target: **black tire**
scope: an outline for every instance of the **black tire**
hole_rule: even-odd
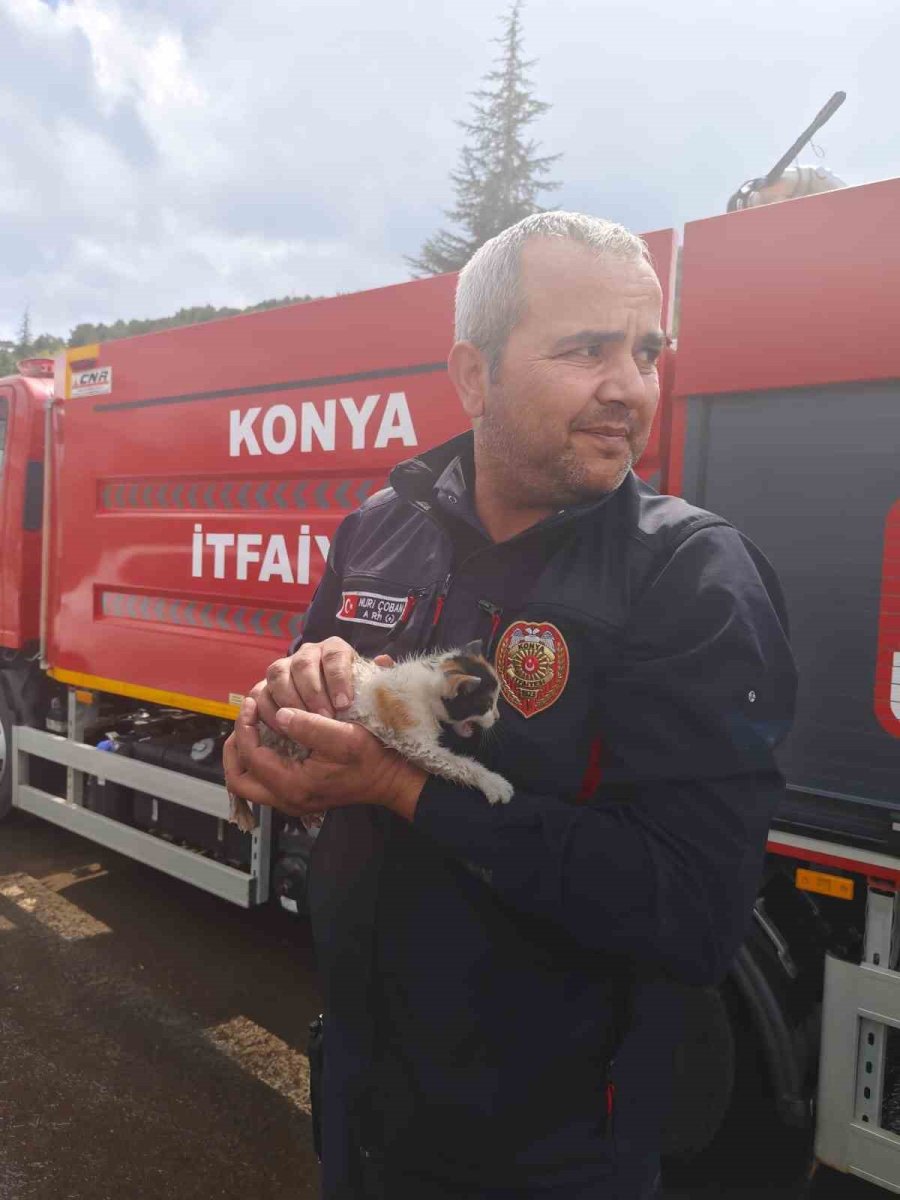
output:
[[[704,1048],[701,1038],[687,1044],[695,1052],[695,1070],[705,1061],[698,1096],[706,1102],[698,1111],[711,1117],[716,1096],[721,1104],[717,1119],[697,1124],[697,1134],[712,1135],[703,1145],[703,1138],[695,1135],[693,1148],[683,1134],[681,1145],[664,1148],[664,1178],[671,1187],[717,1184],[722,1187],[738,1173],[743,1185],[759,1187],[761,1196],[771,1186],[793,1184],[801,1178],[810,1157],[810,1133],[783,1125],[779,1119],[761,1044],[745,1004],[728,981],[717,994],[720,1006],[711,1018],[710,1028],[717,1031]],[[723,1053],[728,1039],[732,1048],[731,1060],[716,1077],[715,1064],[710,1061],[711,1053]],[[691,1070],[689,1057],[683,1065]],[[728,1027],[728,1035],[724,1034],[723,1021]],[[730,1086],[724,1086],[730,1075]]]
[[[12,730],[14,722],[14,715],[8,704],[2,680],[0,680],[0,820],[7,816],[12,806]]]
[[[664,1129],[662,1151],[664,1157],[677,1163],[692,1161],[713,1142],[723,1123],[734,1093],[736,1048],[731,1016],[720,990],[710,989],[686,989],[684,995],[684,1035],[677,1049],[674,1062],[672,1095],[679,1099],[672,1107]]]

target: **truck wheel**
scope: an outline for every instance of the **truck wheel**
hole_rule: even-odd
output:
[[[732,1021],[725,1001],[719,989],[688,990],[684,997],[684,1035],[676,1051],[672,1094],[679,1097],[678,1104],[672,1107],[665,1128],[662,1150],[663,1156],[677,1163],[691,1162],[713,1142],[721,1127],[732,1100],[735,1082],[736,1050]]]
[[[691,1098],[691,1104],[680,1104],[664,1148],[664,1179],[671,1188],[705,1186],[713,1182],[722,1187],[739,1173],[744,1184],[758,1188],[761,1195],[770,1187],[798,1181],[808,1158],[808,1133],[784,1126],[778,1117],[763,1058],[762,1049],[743,1001],[726,982],[718,993],[705,993],[706,1011],[699,1002],[693,1015],[689,1014],[687,1054],[680,1064],[684,1076],[697,1071],[693,1087],[684,1087],[679,1096]],[[707,1037],[703,1033],[703,1025],[707,1023]]]
[[[0,683],[0,820],[8,814],[12,805],[12,729],[14,721],[14,716],[7,702],[2,683]]]

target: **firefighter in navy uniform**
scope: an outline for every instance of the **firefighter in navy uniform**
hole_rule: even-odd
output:
[[[729,523],[641,483],[632,468],[646,445],[659,394],[661,292],[641,241],[613,223],[575,214],[547,213],[528,218],[485,245],[462,272],[457,292],[457,336],[448,367],[474,430],[395,468],[388,487],[343,521],[297,652],[273,666],[245,703],[225,753],[228,787],[242,797],[295,815],[328,810],[310,865],[310,903],[326,1005],[321,1098],[323,1193],[327,1200],[375,1196],[424,1200],[638,1200],[655,1192],[667,1065],[678,1037],[678,989],[719,982],[746,933],[771,816],[784,788],[772,752],[789,727],[796,683],[778,582],[763,555]],[[428,776],[387,750],[362,728],[330,719],[348,701],[351,648],[368,656],[455,647],[480,637],[502,680],[500,733],[475,752],[516,787],[510,804],[490,807],[480,794]],[[260,718],[314,748],[307,762],[287,764],[257,744]]]

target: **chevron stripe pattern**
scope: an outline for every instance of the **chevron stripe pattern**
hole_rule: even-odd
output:
[[[101,512],[142,511],[311,511],[353,511],[384,484],[381,478],[340,478],[300,480],[295,478],[279,480],[216,480],[196,481],[155,479],[151,480],[111,481],[99,484],[98,507]]]
[[[230,604],[220,604],[105,590],[101,595],[101,611],[104,616],[158,625],[177,626],[276,639],[284,643],[299,636],[305,623],[307,613],[255,608]]]

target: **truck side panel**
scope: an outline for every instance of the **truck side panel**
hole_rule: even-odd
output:
[[[679,395],[746,392],[782,387],[826,385],[842,381],[900,378],[900,339],[885,334],[895,326],[900,304],[895,286],[900,275],[900,240],[896,237],[900,181],[895,179],[693,222],[685,230],[679,347],[690,352],[679,356]]]
[[[900,725],[892,711],[892,667],[900,642],[897,620],[897,544],[885,539],[900,495],[900,341],[895,337],[900,289],[900,252],[886,248],[886,219],[900,210],[900,180],[689,225],[685,235],[684,313],[679,350],[677,389],[686,429],[681,466],[685,497],[736,522],[769,556],[785,586],[801,680],[796,727],[782,751],[782,762],[792,788],[857,801],[897,803],[900,774]],[[719,314],[726,309],[735,326],[727,331]],[[816,824],[815,801],[810,797],[808,821]],[[820,304],[826,286],[829,305]]]
[[[884,383],[767,392],[743,396],[693,398],[689,406],[689,440],[706,446],[706,455],[694,454],[693,470],[685,475],[685,492],[692,500],[729,518],[762,548],[777,570],[786,594],[792,624],[791,637],[800,668],[797,720],[780,760],[790,782],[799,787],[866,799],[900,803],[900,738],[880,722],[875,706],[890,690],[890,680],[879,676],[877,658],[886,518],[900,493],[898,472],[900,384]]]
[[[173,695],[187,706],[229,706],[302,629],[302,621],[341,518],[382,485],[393,463],[457,431],[463,424],[445,370],[453,281],[446,277],[418,285],[288,308],[106,345],[100,350],[99,365],[111,371],[112,392],[68,398],[58,459],[55,566],[49,659],[59,678],[67,672]]]

